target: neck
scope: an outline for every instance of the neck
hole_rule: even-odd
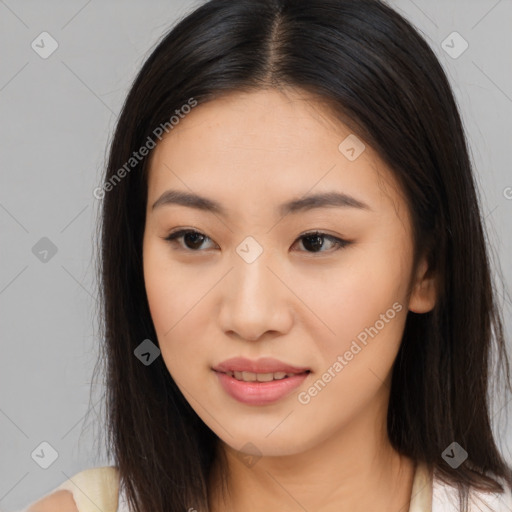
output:
[[[253,466],[246,465],[232,448],[221,441],[218,448],[224,452],[227,464],[227,496],[220,493],[220,464],[214,467],[210,480],[210,499],[212,512],[243,510],[247,512],[261,512],[277,508],[283,512],[295,512],[300,509],[321,512],[365,512],[377,510],[381,512],[407,512],[409,508],[415,467],[413,460],[399,454],[390,444],[385,428],[376,428],[375,425],[386,425],[386,410],[382,408],[380,417],[370,408],[354,421],[337,432],[330,433],[325,439],[306,450],[292,455],[280,456],[262,456]]]

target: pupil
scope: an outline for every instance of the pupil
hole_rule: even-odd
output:
[[[191,237],[192,239],[192,245],[194,249],[200,247],[204,237],[201,235],[197,233],[187,233],[184,238],[186,245],[190,247],[188,243],[188,240],[189,242]]]
[[[306,249],[308,249],[308,245],[313,247],[313,249],[319,249],[321,248],[323,244],[322,243],[323,237],[318,235],[313,235],[306,237],[304,240],[304,245]],[[311,244],[307,242],[309,240],[314,242]]]

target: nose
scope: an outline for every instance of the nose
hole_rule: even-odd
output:
[[[279,275],[279,271],[266,257],[264,252],[260,257],[251,263],[247,263],[241,259],[235,262],[234,267],[225,280],[222,290],[222,302],[219,318],[220,326],[226,334],[250,341],[257,341],[265,335],[275,336],[284,334],[291,329],[293,321],[293,294],[285,284],[287,279]]]

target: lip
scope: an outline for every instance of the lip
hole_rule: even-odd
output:
[[[280,372],[301,374],[311,369],[307,367],[299,367],[288,364],[276,359],[267,357],[261,358],[257,360],[252,360],[241,357],[237,357],[228,359],[213,367],[213,370],[224,373],[231,371],[243,371],[255,373],[273,373]]]
[[[240,381],[228,374],[216,371],[216,374],[222,387],[226,393],[239,402],[249,405],[260,406],[270,404],[279,400],[287,396],[303,382],[308,377],[309,373],[302,373],[281,379],[267,382],[250,382]]]
[[[305,380],[311,371],[309,367],[298,367],[273,358],[261,358],[257,360],[252,360],[241,357],[237,357],[226,360],[212,368],[215,372],[224,391],[234,399],[244,404],[258,406],[270,404],[287,396]],[[261,382],[257,381],[251,382],[240,381],[225,372],[235,372],[270,373],[283,372],[289,374],[296,374],[279,380],[274,380],[267,382]]]

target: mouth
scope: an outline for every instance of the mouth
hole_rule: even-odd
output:
[[[252,406],[263,406],[273,404],[285,398],[300,386],[307,378],[312,370],[294,367],[272,360],[258,361],[260,368],[264,366],[264,371],[250,371],[239,368],[243,364],[247,369],[247,360],[242,362],[238,359],[238,367],[233,361],[224,363],[224,369],[217,367],[212,369],[215,373],[221,388],[228,396],[240,403]],[[226,365],[235,366],[235,369],[226,368]],[[253,361],[250,365],[254,369],[256,365]],[[281,365],[280,369],[275,367]]]
[[[263,357],[256,360],[248,359],[244,357],[235,357],[226,360],[216,365],[212,369],[218,372],[228,374],[238,380],[242,380],[250,382],[258,381],[265,382],[272,380],[277,380],[311,371],[310,368],[303,366],[296,366],[271,357]]]
[[[294,372],[288,372],[288,373],[281,371],[277,372],[261,373],[252,372],[244,371],[235,371],[217,372],[222,373],[239,381],[246,382],[265,382],[278,381],[295,377],[299,375],[308,374],[312,371],[306,370],[303,372],[296,373]]]

